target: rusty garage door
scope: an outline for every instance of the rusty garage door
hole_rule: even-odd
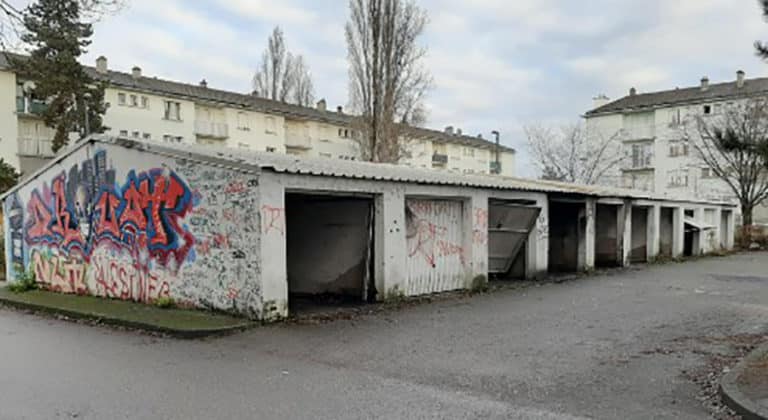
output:
[[[531,230],[534,226],[540,213],[540,208],[498,201],[494,201],[489,204],[489,222],[488,227],[489,235],[488,248],[489,262],[489,273],[503,274],[508,272],[519,253],[524,251],[526,241]]]
[[[407,250],[407,268],[408,280],[405,293],[410,296],[460,289],[464,287],[465,265],[463,245],[462,228],[464,222],[462,201],[453,200],[416,199],[406,199]]]

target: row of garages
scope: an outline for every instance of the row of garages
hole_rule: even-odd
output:
[[[275,154],[246,154],[225,149],[168,147],[129,140],[100,138],[77,144],[4,197],[6,248],[9,280],[16,278],[21,270],[34,271],[41,285],[57,291],[145,301],[167,296],[184,305],[243,313],[263,320],[283,317],[302,304],[364,302],[476,287],[491,278],[536,278],[555,272],[573,272],[733,248],[734,208],[725,204],[688,201],[672,201],[632,192],[490,176],[463,176],[391,166],[321,159],[301,160]]]

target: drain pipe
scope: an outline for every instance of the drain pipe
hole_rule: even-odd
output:
[[[496,163],[495,172],[496,174],[500,174],[501,170],[500,165],[500,135],[499,131],[495,130],[491,132],[493,133],[491,134],[495,136],[495,159]]]

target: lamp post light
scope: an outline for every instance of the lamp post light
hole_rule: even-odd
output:
[[[495,139],[495,166],[494,171],[496,174],[500,174],[501,170],[500,159],[500,135],[499,131],[496,130],[492,131],[492,135],[494,135]]]

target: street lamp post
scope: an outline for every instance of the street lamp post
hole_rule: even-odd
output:
[[[501,172],[500,159],[500,135],[499,131],[495,130],[491,132],[493,133],[491,134],[495,136],[495,162],[496,162],[494,170],[495,173],[498,174]]]

